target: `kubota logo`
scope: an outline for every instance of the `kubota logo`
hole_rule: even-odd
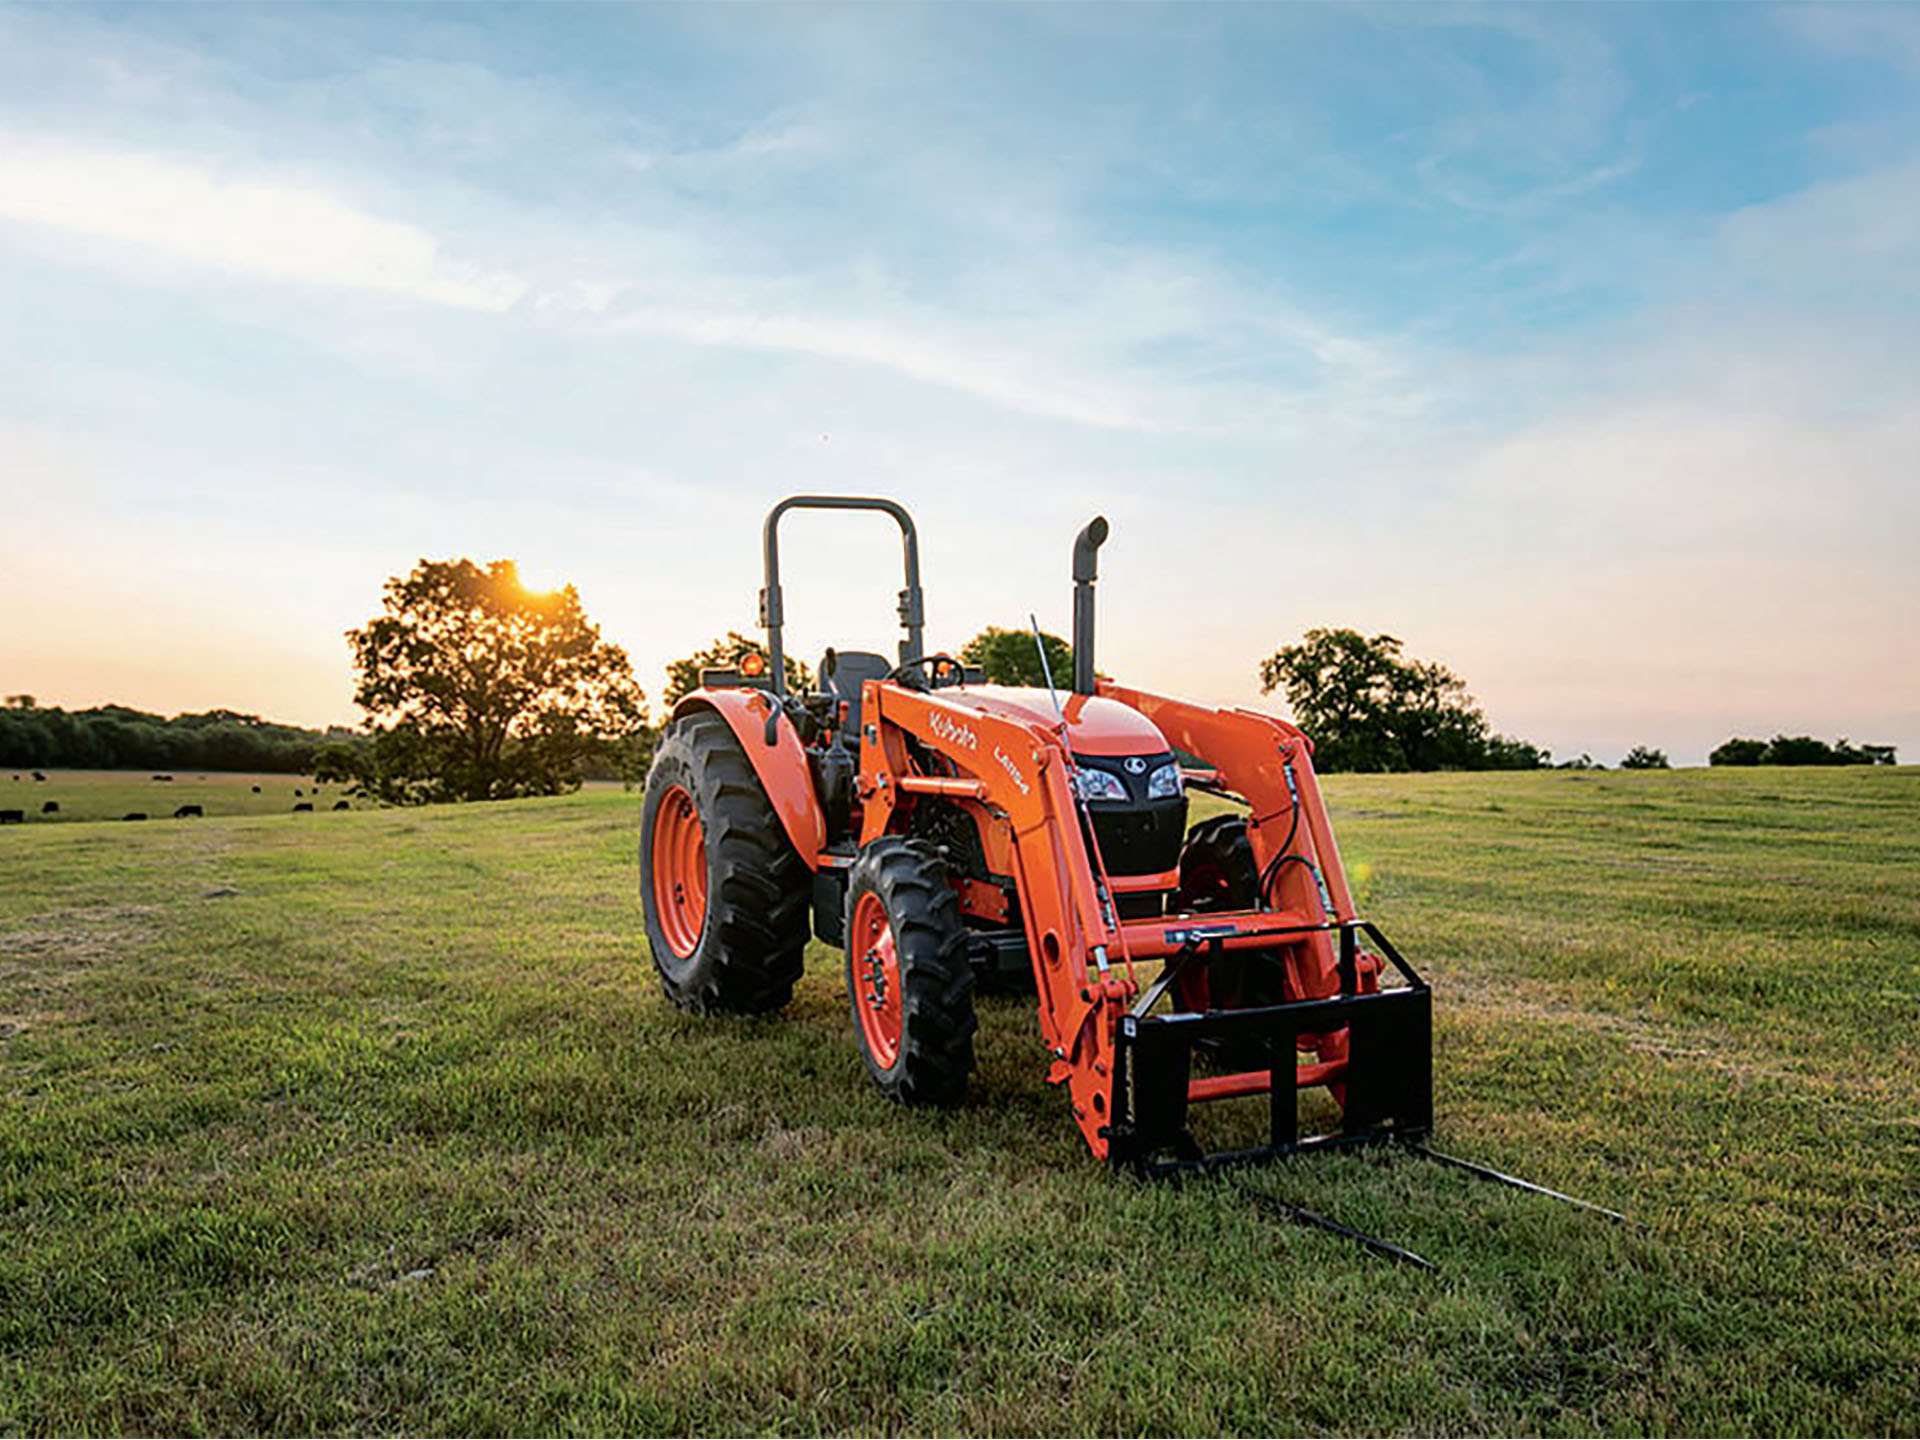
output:
[[[1030,793],[1030,787],[1014,761],[999,748],[995,746],[994,755],[1024,796]]]
[[[935,736],[952,744],[970,749],[977,749],[977,736],[970,726],[956,723],[938,711],[931,713],[929,728]]]

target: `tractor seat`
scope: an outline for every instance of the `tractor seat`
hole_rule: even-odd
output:
[[[823,657],[818,673],[823,677],[822,686],[824,692],[840,700],[849,702],[845,732],[856,745],[860,727],[860,711],[862,687],[866,680],[884,680],[894,669],[893,664],[880,654],[856,651],[837,651],[829,649]]]

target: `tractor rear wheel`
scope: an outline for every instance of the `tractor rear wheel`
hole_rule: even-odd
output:
[[[881,837],[864,848],[850,873],[847,906],[847,982],[856,1040],[870,1075],[888,1097],[907,1105],[952,1105],[962,1100],[974,1061],[973,971],[968,959],[965,926],[943,862],[930,846],[898,837]]]
[[[761,1013],[785,1006],[802,971],[810,907],[810,880],[746,755],[726,721],[712,711],[694,711],[671,725],[649,772],[642,814],[640,866],[647,937],[666,995],[677,1007],[697,1013]]]

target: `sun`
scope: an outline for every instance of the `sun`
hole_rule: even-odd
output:
[[[567,582],[556,578],[551,571],[538,563],[531,564],[515,561],[515,572],[520,586],[528,595],[541,596],[555,594],[564,588]]]

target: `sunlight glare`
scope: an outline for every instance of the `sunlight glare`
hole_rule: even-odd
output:
[[[533,596],[543,596],[555,594],[562,590],[567,582],[556,578],[551,570],[538,564],[531,565],[516,561],[515,569],[519,584],[526,593]]]

